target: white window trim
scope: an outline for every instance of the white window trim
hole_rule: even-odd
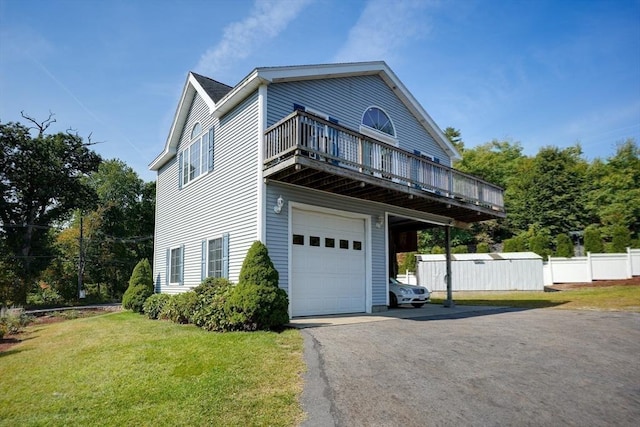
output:
[[[200,127],[200,132],[196,138],[192,138],[187,146],[182,149],[180,153],[178,165],[181,182],[179,183],[181,188],[187,187],[214,170],[209,170],[209,144],[211,143],[210,139],[216,137],[211,132],[214,127],[212,126],[203,130],[201,125]],[[199,167],[200,173],[192,179],[188,179],[185,183],[185,178],[187,170],[185,170],[185,162],[190,162],[191,150],[192,146],[198,142],[200,140],[200,148]],[[198,122],[192,127],[192,131],[198,123]],[[206,143],[205,143],[205,135],[207,136]]]
[[[361,116],[359,130],[363,134],[375,138],[393,146],[398,147],[399,143],[397,136],[397,132],[396,127],[391,116],[387,113],[385,109],[377,105],[369,105],[363,112]],[[366,113],[370,108],[376,108],[380,110],[384,113],[391,123],[393,129],[394,135],[390,135],[381,131],[363,124],[363,120]]]
[[[224,235],[220,233],[220,235],[212,237],[206,239],[206,252],[205,267],[206,265],[205,272],[205,277],[214,277],[209,274],[210,256],[209,246],[211,241],[217,240],[221,240],[221,263],[222,261],[221,270],[221,275],[220,277],[224,278]]]
[[[175,246],[169,248],[169,257],[168,261],[169,265],[169,276],[168,281],[170,285],[178,286],[183,284],[184,280],[175,282],[171,280],[173,273],[173,250],[181,250],[180,257],[180,270],[178,274],[179,275],[179,279],[183,279],[184,271],[184,245],[179,245]]]

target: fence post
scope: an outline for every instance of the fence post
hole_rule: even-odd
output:
[[[549,273],[550,281],[551,283],[549,284],[553,285],[554,284],[553,273],[552,257],[550,255],[548,258],[548,264],[547,262]]]
[[[632,278],[633,276],[632,265],[631,248],[629,247],[626,248],[627,258],[627,278]]]
[[[588,277],[590,282],[593,282],[592,262],[591,252],[587,252],[587,269]]]

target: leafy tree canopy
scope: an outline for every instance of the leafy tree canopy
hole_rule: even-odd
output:
[[[6,253],[1,254],[20,272],[23,279],[16,287],[16,303],[26,302],[26,290],[31,279],[47,265],[50,246],[49,228],[57,222],[65,220],[74,209],[91,207],[96,201],[96,192],[82,179],[97,169],[101,161],[101,157],[90,148],[91,144],[76,134],[68,133],[44,134],[49,125],[46,121],[38,125],[39,131],[36,137],[32,135],[29,128],[19,123],[0,123],[0,188],[3,197],[0,202],[1,238],[5,241]],[[37,124],[34,120],[24,117]]]

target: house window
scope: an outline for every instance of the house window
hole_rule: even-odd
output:
[[[375,130],[379,132],[383,133],[392,137],[396,136],[394,127],[392,122],[390,118],[382,109],[378,107],[372,106],[367,109],[364,113],[362,119],[362,125]]]
[[[200,123],[195,123],[191,131],[191,137],[190,144],[179,154],[179,182],[180,186],[186,185],[200,176],[208,172],[213,170],[214,142],[214,132],[212,128],[207,131],[202,132]]]
[[[218,278],[223,277],[223,239],[221,238],[213,239],[208,241],[208,260],[207,277],[214,277]]]
[[[170,273],[170,283],[182,283],[182,259],[183,261],[182,246],[177,248],[171,249],[170,254],[170,265],[169,269]]]
[[[202,240],[201,265],[201,281],[208,277],[221,278],[229,278],[229,234],[225,233],[220,237],[207,240]]]

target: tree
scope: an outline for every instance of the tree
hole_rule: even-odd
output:
[[[527,230],[533,225],[540,229],[548,229],[551,234],[565,233],[574,230],[582,230],[589,217],[585,212],[585,180],[587,164],[581,157],[582,153],[580,147],[576,145],[568,148],[546,147],[542,148],[534,158],[530,158],[520,163],[507,187],[505,196],[510,223],[518,230]]]
[[[96,199],[95,191],[83,181],[84,177],[97,169],[101,161],[100,156],[90,149],[91,142],[86,142],[76,134],[68,133],[44,134],[52,120],[39,123],[25,115],[25,118],[35,124],[39,131],[37,136],[32,136],[28,127],[18,123],[0,123],[0,189],[2,193],[0,204],[1,235],[6,251],[2,255],[5,262],[12,265],[19,278],[13,287],[15,303],[26,304],[26,294],[36,275],[47,266],[51,258],[51,235],[48,230],[55,224],[66,219],[74,209],[91,207]]]
[[[556,256],[561,257],[565,257],[569,258],[574,256],[574,246],[569,235],[563,233],[556,236]]]
[[[465,148],[461,159],[455,163],[455,167],[461,171],[469,173],[479,177],[489,182],[503,187],[507,186],[509,181],[514,175],[520,163],[525,157],[522,153],[523,148],[519,142],[503,141],[493,140],[493,141],[480,145],[471,149]]]
[[[601,234],[599,229],[595,226],[590,226],[585,229],[584,234],[584,244],[586,252],[597,253],[604,253],[604,247]]]
[[[590,189],[587,200],[587,207],[595,220],[602,224],[604,235],[612,237],[614,226],[621,226],[629,230],[633,234],[638,236],[640,232],[640,148],[633,139],[628,139],[623,143],[617,145],[616,154],[604,162],[599,159],[594,160],[588,170],[588,174]]]
[[[618,225],[614,226],[612,234],[612,249],[614,253],[622,253],[626,252],[626,248],[631,246],[631,237],[628,229],[622,225]]]
[[[460,130],[456,129],[452,127],[447,127],[443,132],[448,139],[462,155],[465,149],[463,139],[462,141]]]
[[[93,261],[88,264],[87,273],[96,283],[103,282],[109,284],[111,296],[118,297],[125,290],[122,285],[130,274],[137,259],[153,259],[153,240],[155,209],[155,182],[145,183],[133,169],[120,160],[112,159],[102,163],[97,171],[87,178],[87,182],[97,193],[99,200],[99,206],[93,214],[100,218],[100,222],[87,246],[87,259]]]

